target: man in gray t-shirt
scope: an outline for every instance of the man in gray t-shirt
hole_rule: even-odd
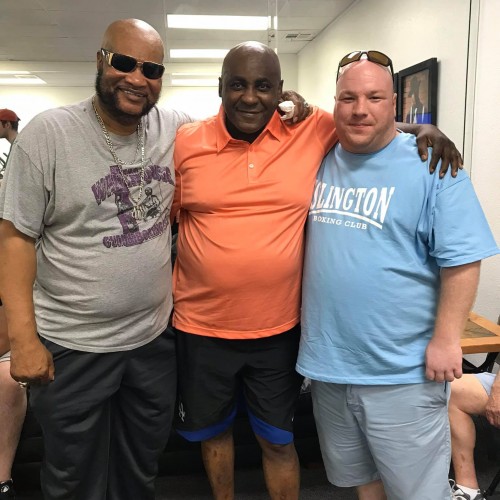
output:
[[[97,58],[96,95],[80,103],[47,111],[34,118],[20,133],[12,149],[7,172],[0,194],[0,285],[7,316],[11,350],[11,372],[15,380],[31,384],[30,401],[44,433],[45,455],[42,467],[42,489],[46,499],[153,499],[158,457],[168,438],[175,396],[175,348],[173,335],[167,328],[172,307],[169,215],[174,186],[172,155],[176,128],[191,120],[187,115],[155,107],[161,91],[164,49],[159,34],[149,25],[136,19],[113,22],[106,31]]]

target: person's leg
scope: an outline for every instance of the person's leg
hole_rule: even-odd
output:
[[[387,498],[382,481],[378,480],[361,486],[356,487],[357,495],[359,500],[386,500]]]
[[[247,361],[241,373],[243,381],[245,399],[252,427],[262,450],[262,459],[265,481],[271,499],[298,499],[300,483],[300,470],[298,458],[293,442],[293,419],[298,400],[303,379],[295,370],[301,328],[297,326],[288,331],[266,338],[245,341],[245,349],[247,353]]]
[[[121,380],[123,363],[122,353],[99,354],[69,350],[44,339],[45,346],[52,352],[55,366],[55,380],[46,386],[32,386],[30,390],[30,404],[42,428],[44,443],[44,455],[41,472],[41,489],[46,500],[106,500],[106,489],[108,473],[108,460],[110,437],[110,400],[117,391]]]
[[[479,489],[474,462],[474,450],[476,439],[476,430],[471,415],[483,415],[488,399],[488,395],[476,376],[471,374],[467,374],[451,382],[451,393],[449,405],[449,415],[451,432],[452,460],[456,484],[473,489]]]
[[[17,382],[13,380],[10,374],[10,362],[6,357],[4,361],[0,362],[0,420],[1,424],[0,435],[0,483],[11,480],[11,470],[16,451],[24,421],[26,410],[26,389],[19,386]]]
[[[176,343],[178,374],[178,399],[174,425],[178,433],[186,439],[193,442],[201,442],[202,458],[213,495],[215,499],[234,499],[234,448],[232,432],[232,425],[237,412],[237,396],[240,391],[237,375],[245,359],[237,346],[246,341],[220,339],[191,334],[177,330]]]
[[[282,445],[273,444],[259,436],[256,436],[262,450],[262,461],[265,480],[270,497],[273,500],[286,499],[291,500],[298,499],[299,495],[300,481],[300,470],[298,457],[293,443]]]
[[[311,382],[311,391],[313,402],[313,407],[323,461],[328,479],[331,483],[341,487],[356,487],[360,500],[381,500],[386,498],[381,489],[380,476],[375,464],[366,440],[355,417],[351,404],[352,396],[352,386],[343,384],[337,384],[315,381]]]
[[[234,497],[234,448],[232,427],[222,433],[208,440],[202,441],[201,446],[203,462],[212,491],[215,500],[232,500]]]
[[[167,330],[161,335],[144,346],[125,352],[125,369],[119,390],[114,397],[111,408],[111,434],[109,454],[109,466],[107,500],[119,500],[128,499],[153,500],[155,495],[154,484],[157,474],[159,457],[166,445],[170,432],[175,403],[176,383],[176,365],[174,332]]]
[[[366,438],[389,500],[449,500],[451,495],[448,480],[451,452],[447,406],[449,384],[429,382],[429,383],[386,386],[355,386],[352,408],[360,427]]]

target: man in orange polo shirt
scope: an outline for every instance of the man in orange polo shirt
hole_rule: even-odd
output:
[[[255,434],[262,449],[265,480],[271,498],[297,499],[299,490],[299,464],[293,443],[292,422],[302,380],[295,371],[300,331],[300,297],[305,223],[318,167],[322,159],[337,139],[332,115],[316,108],[305,121],[289,126],[284,124],[276,110],[282,91],[279,59],[269,47],[255,42],[246,42],[231,49],[224,61],[219,86],[222,106],[218,115],[205,121],[184,126],[177,135],[174,159],[176,170],[176,189],[171,217],[179,213],[178,255],[174,273],[174,325],[177,330],[177,349],[179,372],[177,429],[186,439],[202,442],[203,459],[215,499],[234,498],[232,422],[242,395]]]

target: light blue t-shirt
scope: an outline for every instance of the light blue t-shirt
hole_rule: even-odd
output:
[[[407,134],[398,134],[390,144],[374,154],[351,154],[338,145],[325,157],[319,171],[308,218],[302,304],[302,334],[297,369],[301,374],[320,381],[366,385],[418,383],[425,381],[424,356],[426,347],[432,335],[438,302],[440,268],[471,263],[499,253],[498,249],[467,174],[461,170],[455,179],[448,173],[444,179],[429,174],[427,165],[422,163],[418,155],[415,137]]]

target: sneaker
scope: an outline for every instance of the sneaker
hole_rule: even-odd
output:
[[[476,495],[472,497],[468,494],[462,491],[453,480],[449,480],[451,491],[451,493],[452,499],[467,500],[485,500],[485,498],[482,493],[479,489]]]
[[[0,500],[9,499],[15,499],[16,496],[13,487],[13,482],[12,480],[8,480],[0,483]]]

